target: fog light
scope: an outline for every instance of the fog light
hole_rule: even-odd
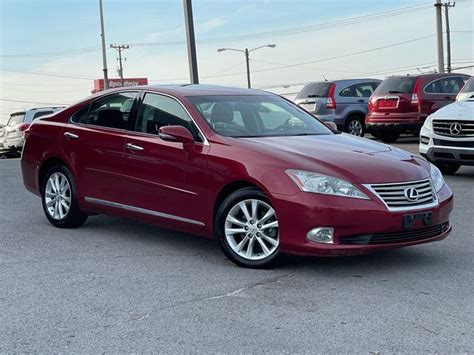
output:
[[[422,135],[420,137],[420,142],[423,144],[429,144],[429,142],[430,138]]]
[[[319,243],[329,244],[333,244],[333,240],[334,228],[330,227],[318,227],[310,230],[307,234],[307,239]]]

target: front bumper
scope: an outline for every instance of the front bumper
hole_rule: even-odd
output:
[[[432,162],[438,161],[437,162],[465,165],[474,165],[474,137],[460,138],[455,138],[448,136],[437,135],[431,130],[424,128],[421,129],[420,136],[419,153]]]
[[[375,197],[371,200],[364,200],[321,195],[302,192],[292,196],[272,196],[272,202],[278,215],[280,239],[280,248],[283,253],[302,255],[329,256],[356,255],[374,251],[398,248],[413,245],[444,239],[450,234],[449,216],[453,208],[453,196],[449,187],[445,185],[438,194],[438,204],[430,208],[393,212],[388,211],[381,201]],[[432,212],[431,226],[443,226],[436,235],[431,234],[426,238],[377,244],[358,244],[357,242],[362,236],[373,235],[388,235],[407,232],[402,225],[405,214]],[[306,237],[308,231],[319,226],[330,227],[334,228],[334,244],[323,244],[310,241]],[[417,222],[410,231],[416,231],[424,228],[422,222]],[[354,243],[349,242],[353,238]]]

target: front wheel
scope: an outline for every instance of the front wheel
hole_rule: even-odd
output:
[[[233,193],[226,198],[219,208],[216,216],[215,227],[216,236],[225,255],[236,264],[243,267],[256,268],[264,268],[273,266],[279,257],[279,222],[275,211],[264,193],[255,188],[244,188]]]
[[[352,135],[363,137],[365,133],[366,128],[362,118],[358,116],[352,116],[348,118],[344,127],[344,131]]]
[[[81,225],[87,220],[87,214],[81,211],[77,203],[76,190],[72,176],[68,169],[61,165],[57,165],[50,168],[46,173],[43,180],[42,189],[42,203],[45,214],[50,223],[59,228],[73,228]]]

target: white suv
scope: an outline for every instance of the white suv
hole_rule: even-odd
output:
[[[11,114],[6,126],[0,128],[0,155],[15,155],[21,152],[24,142],[24,132],[34,120],[40,117],[52,114],[64,108],[65,107],[45,107],[43,108],[36,108]]]
[[[459,169],[461,165],[474,165],[474,98],[468,98],[467,100],[456,102],[442,108],[429,116],[426,120],[420,132],[420,138],[419,151],[421,155],[434,164],[445,174],[453,174]]]

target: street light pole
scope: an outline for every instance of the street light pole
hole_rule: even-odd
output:
[[[220,48],[216,51],[221,52],[222,52],[227,50],[240,52],[244,53],[245,57],[246,65],[247,81],[247,85],[249,89],[251,88],[250,71],[250,63],[249,65],[250,60],[249,56],[250,52],[252,52],[259,49],[267,47],[270,48],[274,48],[277,46],[274,44],[269,44],[261,46],[251,49],[245,48],[244,50],[231,48]]]
[[[102,0],[99,0],[99,8],[100,24],[101,34],[100,32],[101,40],[102,52],[103,66],[104,88],[106,91],[109,87],[108,74],[107,64],[106,53],[105,36],[104,23],[103,11]]]

